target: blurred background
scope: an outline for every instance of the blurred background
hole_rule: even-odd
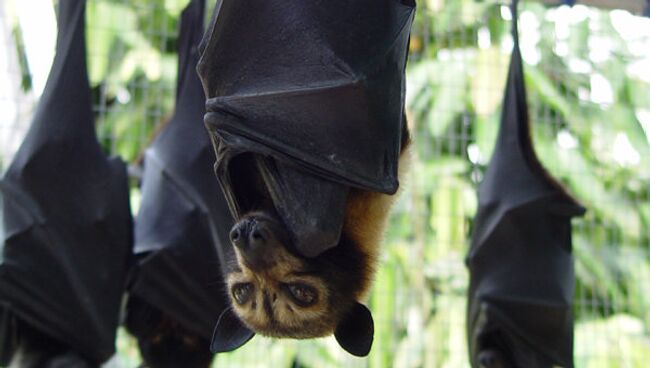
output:
[[[477,204],[476,189],[493,150],[512,41],[509,31],[512,16],[506,3],[489,0],[420,0],[412,33],[407,86],[408,115],[415,144],[411,171],[404,181],[386,236],[381,267],[369,303],[375,319],[375,343],[368,359],[350,357],[331,338],[312,341],[280,341],[259,337],[236,352],[217,356],[215,367],[468,367],[465,334],[465,301],[468,276],[464,261]],[[577,5],[548,6],[539,1],[526,0],[520,6],[520,33],[535,148],[542,162],[588,210],[585,217],[573,220],[573,242],[576,265],[575,328],[575,361],[577,367],[646,367],[650,357],[650,18],[633,15],[644,1],[618,1],[627,9],[610,10]],[[177,18],[188,0],[88,0],[87,21],[88,58],[98,136],[105,150],[131,163],[137,160],[175,104]],[[0,5],[0,173],[8,166],[25,133],[46,81],[53,56],[56,34],[54,0],[1,0]],[[106,367],[136,367],[140,361],[135,342],[123,331],[119,331],[118,353]],[[135,177],[132,181],[132,211],[138,210],[139,191]]]

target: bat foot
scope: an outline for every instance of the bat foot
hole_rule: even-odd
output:
[[[480,368],[513,368],[513,366],[507,362],[507,360],[502,352],[498,350],[487,349],[481,351],[478,355],[478,361],[480,365]]]

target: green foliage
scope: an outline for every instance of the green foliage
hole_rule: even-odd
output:
[[[179,12],[181,8],[178,1],[167,2],[164,7],[148,1],[124,2],[98,0],[88,2],[87,16],[88,28],[89,68],[90,80],[96,91],[96,106],[100,107],[98,114],[98,134],[105,150],[119,155],[127,161],[132,161],[138,157],[154,135],[156,126],[162,123],[173,107],[173,101],[177,62],[175,53],[176,49],[176,31]]]
[[[26,56],[24,42],[21,28],[15,24],[12,31],[12,36],[16,49],[16,53],[18,61],[21,74],[21,86],[24,91],[29,91],[32,87],[32,81]]]

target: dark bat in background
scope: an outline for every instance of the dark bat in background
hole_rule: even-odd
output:
[[[470,272],[470,280],[467,325],[472,367],[495,368],[549,368],[553,366],[573,367],[573,324],[572,305],[574,293],[574,276],[571,240],[571,217],[582,215],[585,210],[547,172],[536,157],[531,140],[522,62],[517,36],[517,1],[513,0],[513,33],[514,45],[503,104],[500,130],[493,155],[479,190],[479,205],[467,262]]]
[[[126,327],[137,339],[144,362],[149,368],[178,367],[197,368],[210,366],[213,355],[209,350],[212,331],[219,315],[230,303],[222,291],[221,269],[218,244],[229,244],[229,232],[233,222],[225,199],[212,170],[214,157],[210,141],[203,124],[205,109],[205,97],[195,69],[199,58],[197,47],[203,33],[204,0],[192,0],[181,15],[178,49],[179,58],[176,107],[172,117],[145,152],[141,206],[135,221],[135,241],[134,250],[137,260],[130,276],[128,300],[126,314]]]
[[[231,232],[232,246],[222,252],[229,262],[226,272],[227,292],[233,306],[221,315],[211,343],[214,352],[230,351],[244,344],[256,333],[276,337],[307,338],[334,335],[343,348],[354,355],[366,355],[371,347],[374,327],[370,311],[361,303],[370,286],[378,254],[379,243],[392,198],[398,187],[398,166],[408,141],[404,110],[404,73],[409,35],[415,5],[413,1],[387,0],[268,1],[219,0],[211,24],[201,46],[202,53],[198,69],[208,101],[205,119],[217,157],[215,170],[236,223]]]
[[[0,183],[2,214],[0,276],[0,347],[4,365],[14,356],[12,364],[22,367],[95,367],[115,353],[114,342],[132,242],[131,220],[126,168],[121,159],[107,159],[97,141],[94,128],[91,95],[86,69],[86,54],[84,24],[85,0],[59,0],[58,5],[58,32],[55,57],[49,77],[31,126],[25,139]]]

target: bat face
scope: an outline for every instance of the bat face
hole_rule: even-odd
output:
[[[327,336],[334,333],[339,321],[352,307],[367,284],[365,271],[369,266],[363,255],[351,244],[346,244],[345,236],[340,246],[348,252],[335,248],[313,258],[301,257],[291,246],[287,232],[279,221],[269,212],[259,211],[250,213],[241,219],[233,228],[230,235],[235,249],[237,266],[227,275],[228,292],[235,314],[252,330],[263,335],[275,337],[308,338]]]

